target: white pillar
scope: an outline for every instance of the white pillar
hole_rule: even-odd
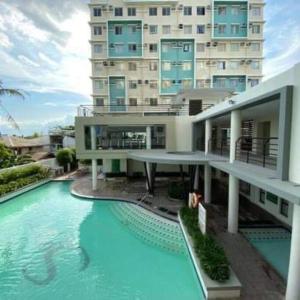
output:
[[[287,281],[286,298],[284,299],[289,300],[300,299],[300,286],[299,282],[300,274],[300,206],[295,204],[294,203],[293,214],[292,235],[291,242],[290,257],[289,266],[288,279]]]
[[[97,159],[92,159],[92,189],[93,191],[97,190]]]
[[[147,126],[146,129],[146,149],[149,149],[147,150],[151,149],[151,126]]]
[[[230,174],[229,177],[229,185],[228,206],[228,231],[231,233],[236,234],[238,231],[238,227],[239,207],[239,179],[234,176]]]
[[[205,164],[204,169],[204,199],[205,203],[210,203],[211,201],[211,167],[207,164]]]
[[[96,150],[96,129],[95,125],[93,125],[90,127],[91,133],[91,150]]]
[[[207,119],[206,121],[205,119],[205,154],[206,156],[209,152],[209,149],[210,145],[209,145],[212,133],[212,123],[211,119]]]
[[[235,158],[235,154],[236,142],[239,137],[240,137],[241,133],[241,112],[238,110],[236,110],[231,112],[231,122],[230,141],[230,161],[231,163],[234,162]]]
[[[194,181],[194,190],[198,190],[199,188],[199,165],[196,166]]]

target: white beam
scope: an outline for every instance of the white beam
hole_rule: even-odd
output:
[[[236,234],[238,231],[238,227],[239,207],[239,182],[238,178],[234,177],[233,175],[229,175],[229,183],[228,204],[228,231],[231,233]]]
[[[92,190],[95,191],[97,190],[97,159],[92,159]]]
[[[151,149],[152,145],[151,144],[151,126],[147,126],[146,129],[146,149],[149,149],[147,150]]]
[[[230,141],[230,163],[233,163],[235,159],[235,155],[236,143],[237,139],[241,136],[241,112],[238,110],[236,110],[231,112],[231,122]]]
[[[211,145],[209,145],[212,133],[212,123],[211,119],[207,119],[205,122],[205,154],[207,155],[209,152],[209,146]]]
[[[207,164],[205,164],[204,169],[204,199],[205,203],[210,203],[211,201],[211,167]]]

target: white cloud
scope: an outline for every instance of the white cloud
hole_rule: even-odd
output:
[[[57,65],[58,64],[46,55],[41,52],[39,52],[38,55],[41,60],[46,63],[50,66],[52,67],[56,67]]]
[[[11,48],[13,45],[9,38],[5,33],[1,32],[0,33],[0,45],[4,47],[5,48]]]
[[[39,67],[41,66],[37,63],[36,63],[27,57],[23,55],[18,55],[18,59],[22,62],[32,67]]]

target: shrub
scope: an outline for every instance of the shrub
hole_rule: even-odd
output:
[[[58,162],[58,164],[65,167],[69,164],[72,164],[73,160],[73,154],[71,149],[69,148],[64,148],[59,150],[58,150],[56,154],[56,158]]]
[[[198,222],[198,212],[196,209],[192,209],[185,207],[180,210],[180,215],[185,226],[186,226],[187,230],[193,241],[196,254],[199,259],[201,265],[206,274],[213,280],[223,282],[229,279],[230,272],[229,271],[229,263],[226,256],[223,248],[218,245],[214,238],[208,235],[203,235],[199,229]]]

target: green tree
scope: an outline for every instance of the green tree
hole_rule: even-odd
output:
[[[13,166],[15,158],[15,157],[14,153],[5,145],[6,144],[0,143],[0,168],[7,168]]]
[[[17,98],[25,99],[24,93],[21,91],[17,89],[12,89],[3,87],[3,84],[1,80],[0,82],[0,108],[4,113],[8,122],[9,123],[16,129],[20,130],[19,126],[15,120],[3,104],[1,100],[1,97],[7,96],[12,97],[19,97]]]
[[[56,158],[58,162],[59,165],[62,166],[69,171],[70,167],[73,162],[73,153],[71,149],[67,148],[65,148],[58,150],[56,153]]]

